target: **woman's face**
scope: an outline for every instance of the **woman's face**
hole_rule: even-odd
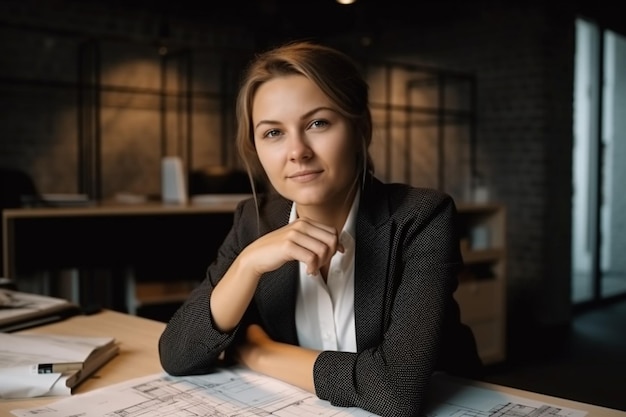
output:
[[[291,75],[272,79],[259,87],[254,97],[252,105],[252,120],[254,132],[254,140],[259,159],[273,187],[286,198],[304,206],[331,206],[344,205],[356,177],[358,147],[351,133],[347,120],[336,111],[336,107],[314,82],[303,76]]]

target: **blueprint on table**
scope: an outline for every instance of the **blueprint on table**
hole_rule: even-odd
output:
[[[13,415],[23,417],[35,415],[39,417],[72,417],[78,415],[82,417],[144,417],[199,416],[214,417],[236,416],[240,417],[255,416],[308,417],[306,416],[331,417],[355,416],[360,417],[372,417],[376,415],[357,408],[341,408],[332,406],[329,402],[318,399],[315,395],[283,382],[240,368],[229,368],[208,375],[181,377],[174,377],[163,374],[157,374],[132,380],[68,398],[45,406],[23,410],[12,410]]]
[[[71,417],[75,416],[88,417],[156,417],[187,416],[221,417],[230,416],[244,417],[255,416],[306,417],[375,417],[375,415],[358,408],[347,408],[335,407],[311,394],[296,387],[242,368],[228,368],[215,373],[200,376],[174,377],[163,374],[156,374],[131,380],[60,400],[44,406],[12,411],[13,415],[19,417]],[[482,388],[450,384],[433,379],[433,388],[436,393],[426,410],[426,417],[452,416],[457,417],[507,416],[524,417],[583,417],[587,413],[542,403]]]
[[[429,404],[425,408],[423,417],[555,417],[581,417],[586,416],[587,412],[563,407],[529,399],[486,388],[468,385],[443,375],[435,375],[432,379]]]

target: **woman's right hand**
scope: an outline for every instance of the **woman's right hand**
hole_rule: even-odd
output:
[[[334,254],[338,251],[342,252],[343,248],[339,242],[338,232],[332,227],[304,218],[300,218],[285,226],[261,237],[246,247],[240,255],[259,277],[264,273],[275,270],[287,262],[295,260],[306,264],[306,270],[309,275],[315,275],[323,266],[327,265]]]
[[[338,232],[332,227],[304,218],[300,218],[285,226],[262,236],[247,246],[239,255],[214,289],[211,295],[211,312],[215,326],[223,332],[229,332],[237,326],[249,304],[256,290],[260,277],[265,273],[277,269],[287,262],[296,260],[307,265],[307,274],[314,275],[330,262],[333,255],[338,251],[343,252],[343,248],[339,242]]]

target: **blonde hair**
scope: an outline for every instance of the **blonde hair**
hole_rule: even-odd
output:
[[[306,41],[298,41],[284,44],[273,49],[258,54],[248,67],[241,84],[236,104],[237,126],[236,143],[239,154],[245,164],[254,190],[255,180],[270,185],[256,153],[252,121],[252,104],[256,92],[261,85],[274,78],[289,75],[303,75],[316,84],[337,107],[338,112],[347,119],[352,133],[360,142],[361,154],[357,162],[357,173],[364,178],[367,172],[373,173],[374,167],[369,148],[372,138],[372,121],[368,98],[369,88],[358,67],[347,55],[333,48]]]

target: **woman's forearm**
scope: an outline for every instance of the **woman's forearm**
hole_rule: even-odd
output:
[[[319,352],[293,345],[278,343],[274,343],[269,350],[261,359],[257,371],[289,383],[299,387],[310,392],[315,393],[313,374],[313,367]]]
[[[257,287],[259,276],[254,273],[253,269],[247,267],[245,258],[240,255],[233,263],[222,279],[214,289],[211,296],[211,313],[214,324],[221,332],[229,332],[237,326],[244,314],[252,298]]]

